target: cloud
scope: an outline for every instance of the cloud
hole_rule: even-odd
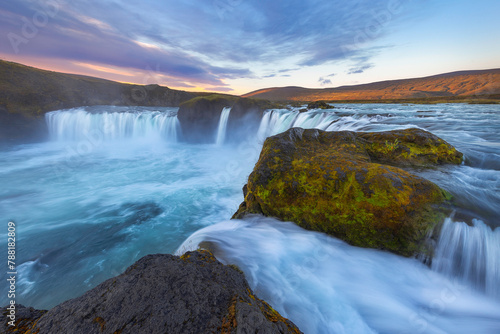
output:
[[[364,52],[368,58],[372,55],[366,51],[366,42],[373,42],[396,28],[403,19],[408,20],[408,13],[412,11],[405,1],[397,13],[390,13],[386,2],[363,0],[350,1],[334,0],[290,0],[286,1],[236,0],[207,1],[203,0],[177,1],[144,0],[139,3],[122,0],[104,0],[90,4],[83,0],[15,0],[1,3],[2,19],[0,23],[0,36],[6,36],[10,31],[22,37],[23,20],[33,21],[34,14],[47,12],[48,3],[60,4],[55,15],[47,17],[47,23],[37,27],[38,33],[26,43],[18,44],[19,51],[25,55],[57,58],[74,61],[142,70],[154,69],[160,74],[193,84],[224,86],[224,80],[257,77],[250,68],[262,65],[276,64],[277,74],[297,70],[296,66],[313,66],[356,57]],[[0,44],[0,52],[7,54],[16,54],[5,37]],[[286,67],[280,68],[282,63],[287,63]],[[387,22],[381,21],[385,14]]]
[[[205,88],[206,91],[225,92],[229,92],[234,90],[233,89],[228,87],[208,87],[210,88]]]
[[[350,68],[348,72],[348,74],[360,74],[373,67],[373,64],[367,64],[362,66]]]
[[[374,64],[370,63],[362,65],[352,67],[349,69],[347,74],[351,75],[352,74],[358,74],[362,73],[371,68],[374,67]]]
[[[333,82],[329,79],[325,79],[322,77],[320,77],[318,81],[320,82],[321,86],[331,85],[332,83]]]
[[[116,34],[110,22],[104,22],[99,19],[94,19],[82,14],[73,15],[74,10],[65,10],[62,6],[53,18],[47,16],[47,23],[39,27],[28,19],[44,12],[42,7],[34,8],[27,3],[19,2],[25,6],[18,6],[16,10],[8,11],[10,22],[18,22],[17,26],[10,26],[0,25],[0,31],[6,31],[5,36],[11,35],[23,42],[16,44],[9,41],[0,44],[0,52],[7,54],[18,54],[50,58],[56,58],[90,64],[99,67],[111,66],[144,71],[192,82],[222,86],[226,84],[222,80],[252,76],[251,71],[245,68],[214,66],[209,63],[191,55],[182,49],[170,48],[159,48],[148,47],[131,39],[127,38],[126,34]]]
[[[331,79],[327,79],[330,77],[333,77],[337,74],[333,73],[332,73],[325,76],[319,78],[318,81],[319,82],[321,86],[332,85],[332,83]]]

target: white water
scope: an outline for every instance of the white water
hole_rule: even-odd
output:
[[[382,122],[388,117],[380,116],[358,115],[358,117],[346,116],[339,116],[329,111],[321,111],[301,113],[296,110],[279,110],[274,110],[266,111],[263,116],[258,132],[258,136],[261,140],[273,135],[283,132],[293,127],[299,127],[309,129],[313,128],[328,131],[357,131],[371,124],[378,122]]]
[[[176,108],[161,108],[163,111],[158,111],[151,108],[148,110],[136,110],[124,109],[127,111],[97,112],[93,111],[96,107],[89,108],[79,108],[71,110],[50,112],[46,114],[46,120],[52,139],[58,141],[103,140],[117,140],[130,139],[139,140],[144,138],[176,142],[179,128],[179,122],[176,116]]]
[[[293,224],[259,216],[253,216],[245,219],[228,221],[207,227],[193,234],[179,249],[177,254],[196,249],[200,246],[211,249],[219,259],[228,264],[237,264],[244,272],[257,296],[266,299],[280,314],[293,320],[304,333],[465,333],[500,333],[500,302],[478,294],[456,280],[447,278],[435,272],[416,260],[400,257],[387,252],[358,248],[320,233],[306,231]]]
[[[224,144],[225,139],[226,135],[226,130],[229,117],[231,109],[230,107],[226,107],[222,110],[218,126],[216,137],[216,145],[220,145]]]
[[[360,333],[373,331],[387,333],[500,333],[499,322],[498,271],[483,268],[498,268],[498,229],[490,229],[500,225],[500,106],[462,105],[407,106],[399,105],[340,105],[331,110],[302,113],[292,110],[277,110],[265,113],[260,126],[247,141],[230,145],[192,145],[176,142],[177,121],[175,108],[97,107],[55,112],[47,116],[53,136],[53,142],[16,146],[0,152],[0,221],[15,220],[18,227],[18,293],[16,302],[41,308],[49,308],[69,298],[75,297],[110,277],[117,275],[143,255],[155,253],[171,253],[196,231],[208,227],[192,237],[185,248],[207,238],[222,260],[237,263],[244,271],[258,294],[310,333]],[[382,131],[412,127],[426,129],[450,142],[467,155],[465,164],[417,172],[453,193],[459,206],[476,219],[474,227],[459,223],[445,224],[432,271],[417,261],[374,250],[354,248],[327,236],[302,230],[290,224],[271,222],[261,217],[253,220],[225,222],[236,210],[243,198],[241,189],[258,158],[263,137],[286,130],[292,126],[311,127],[334,130]],[[6,305],[6,282],[0,282],[0,305]],[[5,247],[6,231],[0,231],[0,247]]]
[[[289,110],[273,110],[271,111],[266,111],[263,116],[258,132],[258,138],[261,139],[283,132],[293,127],[314,128],[325,130],[333,121],[340,119],[335,114],[323,112],[315,113],[300,113],[297,111],[290,112]]]
[[[454,222],[449,218],[444,223],[432,265],[432,269],[442,273],[451,278],[457,278],[478,290],[483,291],[488,295],[500,300],[500,227],[493,231],[481,221],[477,220],[473,220],[473,226],[469,226],[462,222]]]

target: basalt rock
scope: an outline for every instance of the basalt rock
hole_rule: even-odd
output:
[[[34,116],[30,117],[22,114],[9,112],[6,108],[0,105],[0,146],[6,144],[12,144],[42,141],[48,139],[48,132],[46,123],[43,116]]]
[[[228,140],[235,140],[242,139],[242,136],[249,131],[254,133],[260,122],[264,110],[276,107],[277,105],[268,101],[255,99],[241,98],[229,95],[215,94],[206,96],[202,96],[194,98],[181,104],[178,113],[178,118],[181,125],[184,141],[195,143],[205,142],[215,138],[218,124],[220,119],[223,108],[227,107],[231,108],[227,126]]]
[[[33,327],[36,323],[39,318],[47,312],[46,310],[37,310],[31,307],[26,307],[22,305],[14,305],[14,307],[10,306],[12,308],[12,312],[6,307],[0,308],[0,329],[3,329],[2,333],[28,333]],[[13,318],[8,317],[12,316]]]
[[[308,104],[307,109],[333,109],[334,107],[330,105],[323,101],[315,101]]]
[[[31,313],[24,317],[23,327],[16,327],[17,331],[13,331],[13,327],[6,327],[6,332],[47,334],[60,333],[84,334],[99,333],[146,333],[150,334],[159,333],[300,333],[297,327],[291,322],[283,317],[265,302],[256,297],[249,287],[243,274],[236,267],[223,265],[208,251],[203,250],[195,252],[188,252],[180,257],[169,255],[149,255],[139,260],[122,274],[106,281],[80,297],[64,302],[42,315],[37,311],[31,309]]]
[[[268,138],[265,142],[259,159],[244,188],[244,201],[233,218],[240,218],[249,213],[257,213],[296,223],[303,228],[328,233],[353,245],[388,250],[401,255],[409,256],[430,251],[424,244],[426,237],[438,223],[443,221],[447,210],[446,205],[451,196],[431,182],[408,172],[396,166],[430,167],[439,164],[460,164],[463,155],[446,142],[426,131],[415,129],[370,133],[344,131],[328,132],[312,129],[293,128],[281,134]]]

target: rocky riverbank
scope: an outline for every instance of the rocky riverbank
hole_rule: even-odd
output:
[[[131,266],[122,274],[106,281],[79,297],[65,302],[46,312],[18,306],[15,323],[16,327],[8,326],[7,310],[3,308],[0,315],[0,323],[4,333],[36,333],[40,334],[67,333],[77,334],[106,333],[146,333],[150,334],[159,333],[302,333],[292,322],[284,318],[268,304],[254,295],[241,271],[235,266],[222,265],[209,251],[201,250],[194,252],[188,252],[180,257],[163,254],[149,255],[141,259]]]

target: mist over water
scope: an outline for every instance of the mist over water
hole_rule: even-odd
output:
[[[76,297],[108,278],[115,276],[144,255],[195,249],[200,244],[209,246],[223,262],[240,265],[258,295],[308,333],[500,333],[499,254],[500,178],[500,108],[496,105],[451,105],[336,105],[335,109],[300,113],[296,110],[265,111],[259,127],[250,131],[248,139],[241,142],[228,142],[226,123],[231,116],[229,109],[206,145],[181,143],[176,108],[102,107],[81,108],[47,113],[47,123],[53,139],[47,143],[13,146],[0,152],[0,221],[14,220],[17,226],[18,288],[17,303],[47,309],[69,298]],[[445,223],[431,269],[417,261],[375,250],[355,248],[328,236],[303,230],[293,225],[258,216],[242,221],[228,221],[243,199],[241,189],[258,158],[264,138],[294,126],[327,130],[376,131],[418,127],[440,136],[465,154],[464,165],[412,171],[433,181],[453,194],[460,208],[455,217]],[[0,282],[0,304],[6,304],[7,284]],[[0,231],[0,246],[5,249],[6,231]]]
[[[132,139],[139,140],[143,139],[158,140],[164,140],[172,142],[176,142],[180,127],[179,122],[176,116],[177,108],[162,108],[162,111],[156,110],[159,108],[145,107],[137,108],[125,107],[112,107],[106,107],[106,111],[102,111],[102,107],[94,107],[78,108],[67,111],[54,111],[46,114],[46,120],[52,139],[58,141],[75,141],[90,140],[94,137],[104,140],[117,140]]]
[[[459,280],[447,278],[433,271],[415,259],[408,259],[386,252],[354,247],[334,238],[315,232],[305,231],[294,224],[254,215],[243,220],[228,221],[207,227],[195,233],[180,248],[177,254],[196,249],[199,245],[210,249],[224,262],[238,265],[245,273],[254,291],[266,300],[284,316],[291,318],[304,333],[497,333],[500,328],[500,303],[477,293]]]

